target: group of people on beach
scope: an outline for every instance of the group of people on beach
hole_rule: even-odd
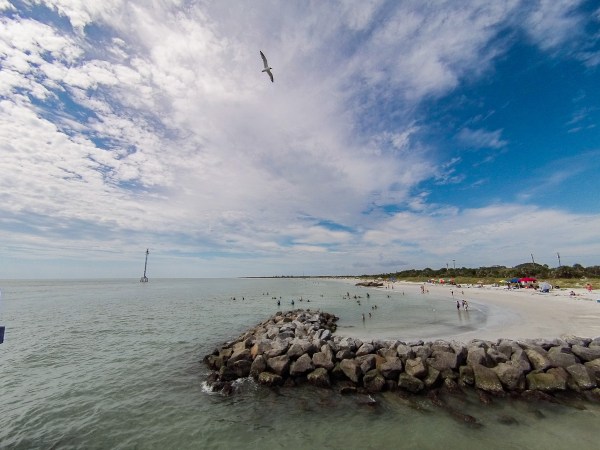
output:
[[[469,305],[467,301],[468,300],[463,299],[462,302],[462,307],[464,310],[468,310],[469,309]],[[456,304],[457,310],[460,310],[461,308],[461,302],[458,301],[460,300],[456,300]]]

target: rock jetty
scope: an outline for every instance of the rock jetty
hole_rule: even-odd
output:
[[[207,380],[215,391],[232,392],[231,382],[239,378],[252,377],[261,384],[269,386],[293,386],[306,382],[322,388],[336,388],[342,393],[366,392],[373,393],[388,390],[401,390],[413,393],[426,392],[442,387],[452,390],[475,388],[484,394],[501,395],[508,393],[521,393],[524,397],[535,398],[563,391],[582,392],[592,399],[600,399],[600,338],[591,339],[572,336],[559,339],[514,340],[502,339],[496,341],[474,340],[468,343],[444,340],[403,342],[396,340],[376,340],[365,342],[358,339],[334,335],[338,318],[329,313],[307,310],[297,310],[288,312],[280,312],[204,357],[204,361],[212,371]]]

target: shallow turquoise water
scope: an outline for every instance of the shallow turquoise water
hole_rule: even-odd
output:
[[[447,399],[455,408],[476,417],[482,426],[475,429],[435,406],[425,396],[405,400],[393,392],[374,396],[374,407],[365,396],[344,397],[334,392],[306,387],[273,391],[245,380],[237,384],[238,394],[228,397],[206,392],[202,382],[208,370],[199,360],[219,344],[234,337],[279,310],[299,307],[328,310],[340,316],[338,334],[379,336],[400,328],[402,339],[437,336],[452,331],[484,327],[488,319],[486,311],[475,307],[468,315],[457,312],[451,299],[419,296],[418,289],[406,293],[360,288],[336,282],[298,279],[152,280],[145,285],[133,280],[38,281],[0,281],[0,324],[7,325],[5,343],[0,345],[0,448],[333,448],[565,448],[576,444],[578,448],[597,448],[599,405],[574,400],[567,405],[536,405],[514,400],[495,400],[492,405],[483,406],[474,395]],[[360,314],[371,312],[372,316],[363,322]],[[341,298],[349,291],[351,299]]]

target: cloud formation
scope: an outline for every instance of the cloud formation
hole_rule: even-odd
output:
[[[458,185],[465,180],[465,160],[430,138],[439,119],[430,120],[432,106],[493,75],[499,58],[505,58],[523,33],[540,53],[578,60],[592,38],[580,30],[590,19],[575,2],[454,2],[327,2],[307,8],[297,4],[266,1],[236,3],[171,0],[160,2],[112,0],[100,2],[65,0],[0,1],[0,143],[2,259],[18,269],[2,268],[8,276],[21,276],[22,260],[61,261],[96,260],[102,265],[109,254],[119,271],[148,246],[163,256],[184,275],[202,276],[202,270],[188,270],[190,262],[211,265],[204,275],[267,275],[311,270],[315,273],[352,273],[360,266],[381,271],[402,261],[410,265],[431,264],[455,251],[476,263],[490,262],[489,248],[505,247],[508,262],[520,262],[520,254],[488,236],[499,216],[488,211],[505,210],[524,218],[527,207],[509,203],[472,209],[430,201],[424,184]],[[456,125],[449,135],[469,149],[505,149],[512,144],[499,124]],[[588,235],[575,224],[596,224],[597,217],[557,208],[534,207],[540,217],[563,220],[562,231]],[[274,68],[275,84],[265,79],[258,50],[263,50]],[[501,221],[504,239],[512,232],[526,237],[521,223]],[[550,223],[525,220],[533,236]],[[176,275],[164,263],[162,274]],[[104,265],[102,273],[119,276]]]

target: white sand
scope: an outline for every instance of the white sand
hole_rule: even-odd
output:
[[[569,335],[594,338],[600,336],[600,299],[600,289],[589,292],[584,289],[554,289],[547,293],[541,293],[531,289],[509,290],[505,288],[488,286],[480,287],[460,287],[425,283],[426,288],[434,295],[452,297],[451,291],[454,290],[454,299],[466,299],[473,308],[484,304],[488,311],[488,319],[485,327],[469,332],[444,336],[444,339],[456,339],[464,342],[474,339],[494,340],[501,338],[515,339],[538,338],[557,338]],[[394,290],[410,289],[420,293],[420,283],[394,282]],[[571,291],[575,292],[577,296],[570,296]]]

